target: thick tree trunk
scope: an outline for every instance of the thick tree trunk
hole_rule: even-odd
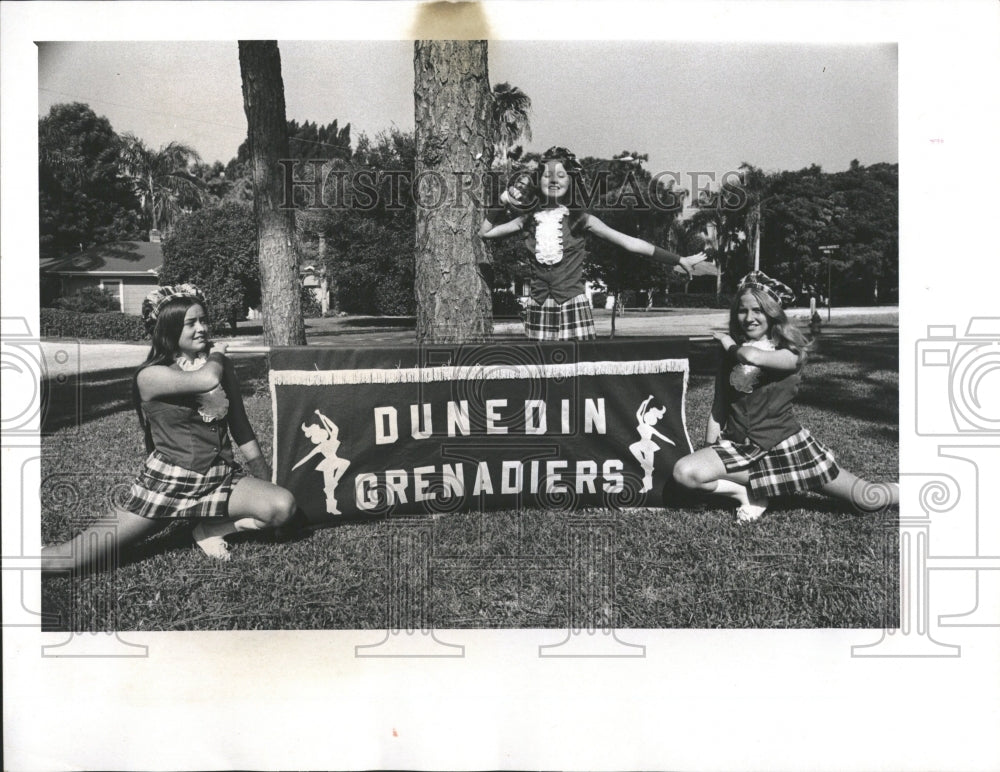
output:
[[[480,265],[487,262],[486,250],[477,232],[482,219],[483,177],[491,162],[493,136],[486,41],[416,41],[414,50],[416,150],[416,183],[414,192],[417,197],[415,289],[417,309],[417,340],[430,343],[482,341],[492,335],[492,303],[490,289],[481,274]]]
[[[276,41],[239,41],[239,54],[245,111],[248,122],[248,142],[251,157],[255,215],[258,229],[258,250],[260,266],[264,340],[266,345],[305,345],[305,335],[301,312],[294,210],[278,208],[283,204],[283,171],[277,160],[289,158],[283,86],[278,48]]]

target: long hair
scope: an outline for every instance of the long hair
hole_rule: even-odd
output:
[[[547,200],[541,188],[541,178],[546,162],[562,163],[567,173],[569,184],[566,195],[558,203],[564,205],[569,210],[568,221],[570,232],[577,236],[586,219],[586,212],[581,202],[581,190],[583,185],[582,168],[574,155],[565,148],[555,147],[549,149],[541,158],[537,167],[531,171],[533,188],[536,194],[536,204],[527,212],[524,230],[534,235],[536,225],[534,214],[544,207],[542,202]]]
[[[164,302],[158,313],[155,324],[151,332],[151,347],[147,358],[135,371],[132,381],[132,392],[133,404],[144,436],[147,453],[151,453],[154,448],[150,427],[142,410],[141,401],[137,381],[139,373],[147,367],[155,365],[169,365],[173,362],[178,352],[178,342],[188,310],[195,305],[202,305],[199,299],[191,296],[175,296]]]
[[[747,338],[740,325],[738,316],[739,312],[740,299],[748,294],[755,298],[768,321],[768,336],[777,348],[787,348],[797,355],[799,367],[804,365],[811,342],[788,318],[780,303],[763,289],[747,287],[735,296],[730,309],[729,330],[730,336],[739,344],[746,342]]]

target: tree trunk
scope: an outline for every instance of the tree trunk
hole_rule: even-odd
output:
[[[489,287],[481,273],[480,265],[488,262],[485,247],[477,232],[482,219],[484,173],[490,168],[493,135],[486,41],[436,40],[414,42],[414,76],[416,160],[414,193],[417,197],[415,283],[418,342],[436,343],[484,341],[492,335],[492,305]]]
[[[283,209],[283,171],[277,160],[289,158],[284,96],[278,47],[276,41],[239,41],[239,55],[245,111],[248,122],[248,140],[251,162],[260,269],[264,340],[266,345],[305,345],[305,332],[301,314],[294,209]]]

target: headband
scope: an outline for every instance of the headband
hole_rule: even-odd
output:
[[[737,295],[748,289],[757,289],[763,291],[767,294],[781,306],[785,307],[794,301],[795,295],[791,288],[779,281],[768,276],[761,271],[752,271],[740,280],[737,290]]]
[[[574,154],[565,147],[557,146],[552,146],[542,156],[540,162],[543,164],[548,161],[559,161],[567,172],[576,171],[580,171],[582,166]]]
[[[141,311],[143,320],[148,329],[152,329],[163,305],[171,299],[179,297],[190,297],[196,299],[204,308],[206,304],[205,299],[199,288],[189,282],[185,284],[161,286],[149,293],[143,301]]]

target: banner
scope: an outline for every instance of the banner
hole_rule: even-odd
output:
[[[331,524],[342,518],[533,507],[571,511],[583,507],[662,506],[675,461],[692,450],[685,423],[684,407],[689,369],[686,338],[646,338],[639,340],[550,343],[514,342],[484,345],[346,349],[315,347],[282,348],[270,354],[270,381],[275,435],[273,444],[275,481],[292,491],[312,524]]]

